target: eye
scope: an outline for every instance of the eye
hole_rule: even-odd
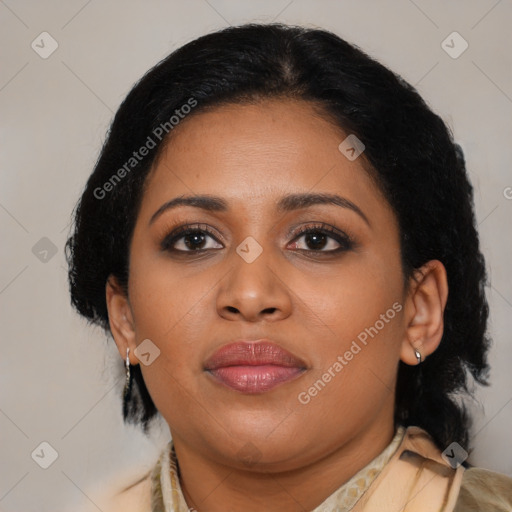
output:
[[[161,244],[161,249],[166,251],[177,252],[200,252],[205,250],[222,248],[222,244],[218,247],[207,243],[208,238],[213,239],[218,245],[218,242],[213,233],[206,225],[198,225],[197,227],[189,226],[182,226],[165,237]]]
[[[292,243],[292,249],[312,253],[326,253],[333,254],[349,250],[355,246],[355,242],[350,236],[335,228],[326,224],[322,223],[316,225],[303,227],[294,233],[295,237]],[[220,249],[224,246],[218,242],[217,238],[211,229],[205,224],[199,225],[185,225],[176,229],[164,238],[160,245],[162,250],[176,253],[201,252],[213,249]],[[301,238],[305,241],[300,243]]]
[[[351,237],[333,227],[322,223],[314,226],[306,226],[295,233],[296,236],[293,243],[294,249],[302,251],[320,253],[336,253],[349,250],[353,248],[354,242]],[[302,244],[298,243],[301,239],[305,240]],[[299,247],[303,245],[308,247]]]

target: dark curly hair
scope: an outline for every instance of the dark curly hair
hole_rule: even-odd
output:
[[[485,294],[487,279],[484,257],[480,251],[474,213],[473,190],[466,172],[463,154],[446,125],[430,108],[410,84],[356,47],[329,31],[277,24],[250,24],[229,28],[203,36],[176,50],[146,73],[133,88],[118,109],[94,170],[74,211],[74,231],[66,243],[71,302],[81,315],[110,332],[104,287],[110,274],[116,277],[126,292],[129,275],[129,248],[148,173],[168,138],[155,135],[163,125],[168,133],[184,105],[196,103],[189,116],[195,116],[204,109],[227,103],[254,102],[264,98],[293,98],[308,101],[320,108],[324,116],[348,133],[354,133],[366,145],[362,161],[368,173],[379,185],[398,219],[404,284],[425,263],[433,259],[441,260],[447,271],[449,294],[444,314],[444,332],[438,349],[419,366],[399,364],[395,405],[395,422],[406,426],[417,425],[429,432],[441,449],[456,441],[468,448],[470,420],[461,398],[470,393],[469,372],[478,383],[486,385],[489,371],[487,356],[490,340],[487,334],[488,306]],[[124,399],[123,416],[125,421],[142,424],[144,432],[157,411],[143,380],[139,365],[130,367],[134,385]],[[134,153],[147,143],[149,136],[156,145],[143,160],[133,162]],[[112,182],[113,174],[120,169],[121,179]]]

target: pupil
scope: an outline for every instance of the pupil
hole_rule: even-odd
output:
[[[187,247],[190,249],[197,249],[199,244],[200,244],[204,242],[204,235],[202,234],[197,233],[195,234],[190,234],[186,239],[185,237]],[[187,242],[194,238],[194,242],[190,243]],[[197,243],[198,243],[198,245],[193,245]]]
[[[307,234],[306,237],[306,243],[309,244],[312,240],[312,243],[313,247],[317,248],[321,248],[324,246],[325,242],[325,235],[321,234]]]

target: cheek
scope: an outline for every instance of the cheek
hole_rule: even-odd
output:
[[[214,284],[205,279],[194,279],[177,272],[170,272],[168,266],[154,265],[134,265],[130,278],[130,294],[135,323],[135,331],[137,344],[148,338],[157,348],[159,355],[150,366],[141,365],[144,380],[155,405],[165,418],[177,408],[182,409],[187,407],[186,399],[195,388],[197,373],[201,371],[201,363],[200,352],[197,348],[199,340],[205,336],[205,304],[211,297],[207,294]],[[210,318],[206,323],[212,323]]]
[[[398,324],[395,320],[396,315],[402,308],[400,302],[402,298],[402,285],[400,268],[392,262],[380,260],[369,254],[364,257],[356,257],[350,264],[340,265],[338,269],[329,274],[315,279],[313,284],[307,279],[297,283],[293,288],[327,326],[332,326],[332,334],[336,337],[340,336],[345,340],[353,339],[361,332],[378,322],[377,329],[383,333],[392,331],[391,324]]]
[[[159,355],[150,366],[141,365],[144,381],[151,397],[157,408],[167,422],[176,428],[176,410],[182,411],[185,418],[189,414],[197,414],[191,404],[190,396],[197,396],[197,373],[201,371],[201,363],[200,352],[197,348],[199,340],[205,336],[205,304],[212,298],[208,294],[214,282],[209,283],[207,279],[195,279],[175,271],[169,271],[169,265],[134,265],[130,278],[131,303],[134,315],[136,339],[137,343],[149,338],[159,351]]]
[[[163,342],[183,332],[188,330],[193,332],[197,319],[202,317],[198,313],[211,298],[211,292],[216,280],[208,273],[202,272],[200,276],[195,272],[188,272],[182,268],[171,264],[163,258],[156,261],[146,261],[141,258],[130,268],[130,299],[134,313],[137,337],[152,337]]]
[[[320,402],[341,403],[347,411],[355,407],[359,410],[362,404],[368,404],[363,408],[369,410],[379,405],[379,401],[384,400],[394,385],[401,344],[404,335],[401,272],[400,267],[392,262],[381,260],[368,254],[366,258],[359,258],[356,263],[342,268],[330,277],[318,281],[315,288],[322,290],[323,300],[315,304],[317,316],[323,321],[316,331],[324,334],[317,337],[315,356],[315,368],[307,382],[311,386],[320,379],[318,386],[322,389],[323,398],[317,402],[319,415],[321,411]],[[324,381],[329,381],[325,391],[322,386]]]

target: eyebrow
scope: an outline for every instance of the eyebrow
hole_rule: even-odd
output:
[[[280,198],[276,206],[277,213],[293,211],[306,208],[310,206],[326,204],[333,205],[352,210],[356,213],[371,227],[370,223],[367,217],[364,213],[358,206],[348,199],[336,194],[320,193],[299,193],[288,195]],[[182,206],[189,206],[199,208],[206,211],[219,212],[225,212],[229,211],[229,206],[226,200],[219,196],[203,195],[194,195],[192,196],[180,196],[166,202],[153,214],[149,222],[149,226],[161,215],[166,211]]]

